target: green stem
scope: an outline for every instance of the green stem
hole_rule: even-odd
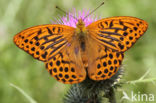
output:
[[[36,101],[23,91],[22,89],[11,83],[10,82],[10,86],[14,87],[16,89],[26,97],[30,102],[31,103],[38,103]]]
[[[133,84],[137,83],[141,83],[145,82],[143,83],[147,82],[151,82],[156,81],[156,78],[151,78],[149,79],[144,79],[140,80],[139,78],[139,80],[135,80],[126,82],[126,84]]]

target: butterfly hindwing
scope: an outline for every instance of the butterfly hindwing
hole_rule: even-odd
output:
[[[98,43],[98,41],[94,41],[94,39],[93,38],[89,38],[89,41],[87,41],[87,53],[89,58],[88,59],[88,70],[87,68],[89,78],[93,80],[103,80],[108,79],[110,78],[118,72],[118,70],[122,63],[124,57],[124,53],[118,52],[106,47],[107,46],[104,46]]]
[[[68,41],[74,33],[74,31],[75,29],[71,27],[63,25],[39,25],[41,26],[37,26],[26,29],[14,36],[14,42],[17,46],[25,51],[31,55],[36,59],[43,61],[46,61],[46,58],[48,58],[48,55],[53,55],[57,54],[57,52],[63,48],[68,42]]]
[[[87,25],[88,34],[92,36],[92,38],[93,38],[103,45],[107,46],[107,47],[117,51],[119,52],[123,52],[129,49],[136,41],[138,39],[146,32],[148,26],[146,22],[143,20],[133,17],[128,17],[124,16],[122,17],[114,17],[102,19],[92,23],[88,26]]]
[[[75,54],[75,48],[77,45],[76,43],[72,42],[72,44],[65,47],[66,48],[62,50],[55,55],[54,56],[50,55],[47,61],[46,63],[45,61],[46,67],[48,70],[51,76],[55,77],[55,79],[66,84],[80,83],[82,81],[86,78],[86,70],[85,70],[82,62],[80,52],[80,48]]]

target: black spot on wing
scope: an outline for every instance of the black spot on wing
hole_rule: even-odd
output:
[[[104,29],[104,24],[103,26],[102,22],[100,22],[99,25],[100,28]]]
[[[123,22],[120,20],[119,19],[119,24],[122,25],[123,25]]]
[[[39,36],[42,32],[42,31],[41,28],[37,33]]]
[[[123,30],[125,31],[129,28],[127,26],[124,26]]]
[[[109,28],[112,28],[113,24],[113,19],[110,23]]]
[[[40,56],[43,56],[41,57],[45,59],[48,53],[46,52]]]
[[[53,31],[54,33],[56,28],[54,27],[53,27]]]
[[[46,27],[48,31],[49,34],[52,35],[53,35],[52,31],[48,28],[50,27]]]

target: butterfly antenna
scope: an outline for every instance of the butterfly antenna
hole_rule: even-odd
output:
[[[98,7],[93,10],[87,15],[82,19],[84,20],[94,12],[100,7],[103,5],[104,5],[104,0]]]
[[[56,6],[57,9],[66,14],[67,14],[77,20],[78,20],[76,17],[68,13],[62,9],[60,7]]]

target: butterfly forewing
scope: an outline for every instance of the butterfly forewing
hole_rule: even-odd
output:
[[[14,36],[14,43],[20,48],[27,52],[31,55],[36,59],[43,61],[47,61],[46,60],[48,56],[49,55],[54,55],[58,53],[68,42],[71,38],[74,33],[74,31],[75,29],[71,27],[63,25],[39,25],[41,26],[37,26],[26,29]]]
[[[93,23],[88,26],[87,25],[88,34],[92,36],[92,38],[93,38],[103,45],[111,49],[115,50],[119,52],[123,52],[129,49],[136,41],[138,39],[146,32],[148,26],[146,22],[140,19],[133,17],[110,17],[112,18],[107,18],[99,20]]]

